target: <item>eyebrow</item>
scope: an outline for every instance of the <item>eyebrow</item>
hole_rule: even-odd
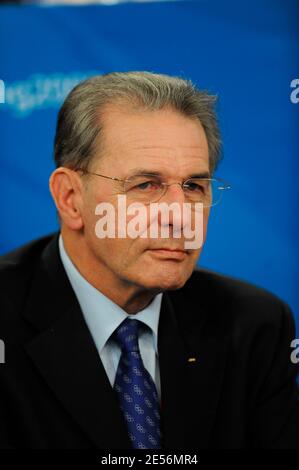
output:
[[[189,175],[187,178],[187,179],[192,178],[209,178],[211,177],[210,172],[206,171],[204,172],[198,173]]]
[[[163,177],[163,176],[160,171],[151,170],[143,168],[136,168],[132,173],[128,175],[128,179],[129,178],[133,176],[143,176],[141,175],[156,176]],[[210,172],[208,171],[198,173],[194,173],[187,175],[185,179],[196,178],[210,178]]]

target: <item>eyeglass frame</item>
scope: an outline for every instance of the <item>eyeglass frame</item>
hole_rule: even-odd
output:
[[[207,177],[199,178],[201,177],[195,178],[191,177],[182,182],[178,182],[168,183],[161,181],[162,187],[167,188],[174,184],[179,184],[185,194],[183,186],[187,181],[195,179],[201,180],[210,181],[210,182],[215,181],[223,184],[225,187],[221,188],[217,188],[221,191],[230,190],[232,186],[221,178],[205,178]],[[88,174],[101,177],[115,181],[121,182],[125,184],[125,183],[130,181],[130,179],[122,179],[115,177],[108,176],[93,172],[81,168],[77,168],[73,171],[81,171],[85,174]],[[158,175],[154,175],[150,173],[144,173],[140,175],[133,175],[136,176],[144,176],[159,177]],[[152,202],[157,202],[168,192],[166,188],[157,201]],[[206,207],[211,207],[214,205],[212,204]],[[123,192],[126,193],[126,191]]]

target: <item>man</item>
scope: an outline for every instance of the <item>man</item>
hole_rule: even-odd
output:
[[[225,448],[298,448],[298,392],[296,384],[297,367],[290,359],[290,344],[295,336],[292,316],[287,306],[272,294],[243,282],[195,268],[202,246],[187,248],[184,228],[189,220],[181,217],[185,204],[190,203],[189,223],[196,224],[196,215],[201,214],[200,230],[203,242],[206,236],[209,211],[226,185],[212,178],[220,156],[220,139],[214,109],[214,98],[182,79],[145,72],[109,74],[91,78],[78,85],[67,98],[59,114],[55,145],[56,168],[50,179],[50,189],[58,211],[61,228],[60,233],[33,242],[1,259],[1,308],[0,331],[5,344],[6,364],[1,366],[0,386],[0,443],[3,448],[90,448],[99,449],[152,448],[156,449]],[[132,211],[124,224],[118,202],[125,196],[125,207],[137,203],[144,208],[137,236],[132,236]],[[112,207],[120,233],[104,237],[103,208]],[[151,205],[158,202],[177,206],[165,220],[160,210],[156,219],[149,217]],[[146,231],[156,221],[161,232],[157,238]],[[162,228],[169,228],[169,237],[162,237]]]

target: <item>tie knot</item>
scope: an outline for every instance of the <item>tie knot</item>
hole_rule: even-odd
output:
[[[140,322],[134,319],[126,318],[116,329],[114,333],[115,338],[122,350],[129,352],[139,352],[138,337],[139,326]]]

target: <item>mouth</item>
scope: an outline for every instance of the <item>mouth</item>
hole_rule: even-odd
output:
[[[159,248],[155,248],[157,249],[149,249],[148,251],[155,256],[160,257],[166,259],[183,260],[186,258],[187,254],[187,250],[179,249]]]

